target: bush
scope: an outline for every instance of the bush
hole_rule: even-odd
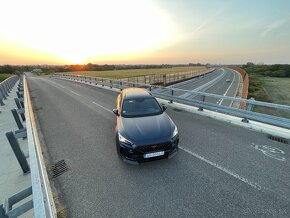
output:
[[[4,81],[5,79],[11,76],[12,75],[6,74],[0,74],[0,82]]]

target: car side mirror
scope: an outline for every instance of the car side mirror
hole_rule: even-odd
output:
[[[119,112],[118,109],[113,109],[113,113],[118,116],[119,116]]]
[[[168,108],[167,107],[166,105],[162,105],[163,112],[164,111]]]

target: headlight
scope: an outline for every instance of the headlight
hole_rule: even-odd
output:
[[[119,133],[118,132],[119,141],[121,142],[129,145],[133,145],[133,143],[129,140],[124,137]]]
[[[178,134],[178,130],[176,126],[175,125],[174,133],[173,131],[172,138],[173,138]]]

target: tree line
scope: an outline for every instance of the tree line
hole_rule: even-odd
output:
[[[273,77],[290,77],[290,65],[288,64],[277,64],[271,65],[259,64],[255,64],[251,62],[246,63],[248,64],[242,66],[242,68],[246,70],[249,75],[257,75]]]
[[[41,69],[43,73],[49,74],[52,73],[64,72],[73,71],[102,71],[117,70],[140,69],[155,69],[168,68],[177,67],[200,66],[206,66],[204,65],[199,63],[179,64],[163,64],[155,65],[151,64],[143,65],[112,65],[106,64],[102,65],[89,63],[88,64],[80,65],[79,64],[75,65],[0,65],[0,74],[19,74],[20,72],[31,71],[34,69]]]
[[[0,65],[0,74],[20,74],[23,72],[31,71],[35,69],[41,69],[43,73],[65,72],[66,68],[62,66],[58,66],[40,65]]]

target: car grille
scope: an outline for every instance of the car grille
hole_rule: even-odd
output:
[[[170,144],[170,142],[166,142],[164,143],[156,144],[148,145],[138,146],[137,149],[138,151],[143,152],[150,152],[158,150],[165,150]]]

